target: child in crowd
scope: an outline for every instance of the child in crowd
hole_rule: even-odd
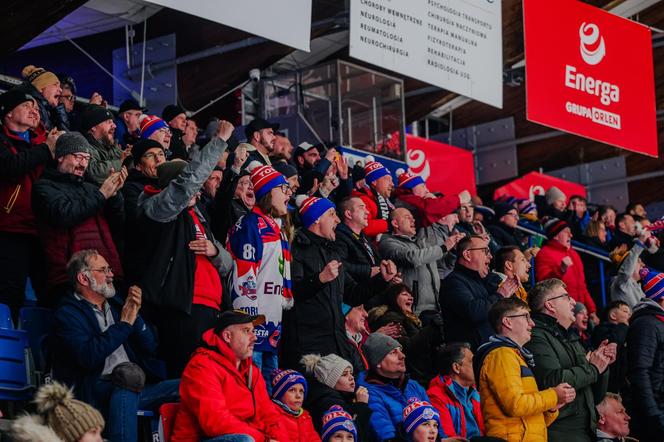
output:
[[[307,392],[307,383],[305,379],[299,372],[292,370],[280,370],[278,369],[273,371],[272,378],[272,398],[282,416],[282,425],[286,430],[289,436],[288,441],[279,441],[282,442],[320,442],[320,438],[315,429],[310,414],[301,407]]]
[[[417,398],[411,398],[407,406],[403,411],[403,431],[406,433],[408,442],[434,442],[439,440],[438,435],[440,424],[440,417],[438,412],[429,402],[423,401],[418,401]]]
[[[350,415],[341,407],[337,405],[333,405],[323,417],[322,424],[322,442],[359,442],[356,428]]]

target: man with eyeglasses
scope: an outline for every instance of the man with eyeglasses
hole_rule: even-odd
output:
[[[106,419],[105,437],[113,441],[138,441],[137,409],[156,410],[162,403],[177,401],[179,397],[179,379],[163,380],[160,374],[152,371],[146,362],[155,356],[157,344],[156,337],[139,314],[142,304],[142,290],[136,286],[130,286],[123,302],[117,294],[114,284],[114,269],[98,251],[86,248],[73,254],[67,265],[67,274],[74,290],[63,299],[54,316],[52,333],[49,338],[54,377],[73,387],[78,398],[98,408]]]
[[[547,440],[547,427],[558,417],[558,409],[573,401],[576,395],[574,388],[564,379],[560,379],[555,387],[540,389],[533,373],[537,365],[533,355],[523,347],[530,341],[534,324],[527,304],[520,299],[513,297],[497,301],[489,311],[489,320],[496,333],[490,337],[489,341],[479,348],[474,361],[479,384],[482,412],[486,426],[486,436],[501,438],[509,442]]]
[[[55,155],[57,167],[53,169],[48,168],[32,188],[32,202],[48,265],[48,286],[49,296],[43,301],[44,305],[56,306],[58,300],[70,286],[65,270],[66,264],[73,253],[82,249],[95,248],[108,259],[115,271],[115,276],[123,280],[123,273],[118,252],[109,227],[110,222],[122,223],[123,209],[105,211],[108,201],[123,187],[127,174],[125,167],[112,173],[102,182],[100,186],[84,181],[83,177],[90,161],[92,148],[84,136],[77,132],[69,132],[60,136],[56,142]],[[109,216],[119,217],[118,220],[106,218]]]
[[[604,397],[608,383],[609,365],[616,361],[617,349],[616,343],[601,342],[597,349],[588,353],[579,341],[579,336],[569,330],[575,320],[574,309],[576,302],[567,292],[565,283],[558,279],[549,279],[537,283],[534,288],[530,290],[528,300],[535,326],[532,331],[532,338],[525,346],[533,355],[535,364],[533,370],[539,388],[550,388],[566,381],[578,392],[573,402],[561,408],[558,418],[548,427],[548,440],[554,442],[589,442],[594,440],[598,416],[594,405]]]
[[[495,215],[492,222],[487,227],[487,229],[499,247],[508,246],[521,246],[522,244],[516,228],[518,224],[519,217],[517,209],[513,205],[503,202],[495,203],[494,209]]]
[[[140,138],[140,130],[139,119],[142,114],[143,109],[137,101],[133,99],[127,99],[121,103],[118,112],[118,116],[115,120],[116,129],[114,135],[119,146],[123,149],[134,145]]]
[[[457,259],[454,271],[449,274],[442,282],[440,293],[440,301],[445,327],[446,340],[456,342],[469,342],[472,348],[476,349],[483,343],[487,341],[492,332],[491,326],[488,320],[488,312],[492,304],[502,298],[512,296],[519,285],[513,280],[508,280],[497,289],[491,287],[487,278],[490,271],[490,264],[492,256],[489,249],[488,241],[483,236],[473,235],[464,237],[457,244]]]

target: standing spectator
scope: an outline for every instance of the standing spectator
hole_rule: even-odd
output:
[[[577,302],[574,307],[573,311],[575,319],[570,328],[571,331],[579,335],[580,344],[588,351],[592,351],[593,347],[589,330],[588,312],[587,309],[583,303]]]
[[[385,335],[378,333],[372,333],[365,343],[364,348],[370,367],[368,371],[360,373],[358,383],[369,391],[369,406],[372,411],[370,423],[377,441],[381,442],[395,440],[401,440],[400,428],[403,421],[403,410],[407,405],[410,397],[420,401],[430,401],[424,389],[416,382],[410,379],[406,372],[405,358],[400,345],[397,341]]]
[[[569,213],[568,217],[571,229],[574,237],[581,238],[586,230],[591,219],[587,209],[587,199],[579,195],[572,195],[570,198],[568,212]]]
[[[114,137],[117,143],[123,150],[134,145],[140,138],[140,130],[139,119],[143,111],[143,109],[135,99],[127,99],[121,103],[118,112],[118,116],[115,120],[116,130],[115,128]]]
[[[58,98],[58,105],[55,109],[56,121],[57,121],[56,125],[61,128],[61,130],[69,131],[78,129],[75,125],[78,118],[77,112],[75,111],[76,103],[76,86],[72,77],[64,74],[58,74],[57,76],[60,82],[62,91]]]
[[[557,187],[552,185],[545,193],[544,198],[544,203],[541,209],[538,211],[542,217],[547,216],[560,219],[566,219],[567,196]]]
[[[272,386],[272,399],[275,404],[277,409],[281,416],[281,422],[284,429],[288,434],[288,438],[285,442],[320,442],[320,438],[314,427],[311,415],[302,406],[307,395],[307,382],[301,374],[293,370],[282,370],[276,369],[272,374],[271,384]]]
[[[291,161],[293,153],[293,147],[288,137],[281,133],[275,133],[275,140],[272,153],[270,155],[270,160],[273,164],[277,162],[285,162],[291,165]]]
[[[641,270],[645,267],[640,258],[645,246],[640,240],[636,240],[629,251],[626,245],[616,248],[610,255],[611,260],[617,266],[618,271],[610,286],[610,299],[616,301],[622,301],[626,303],[630,309],[635,307],[641,300],[645,296],[640,284],[641,278]]]
[[[628,364],[627,359],[627,351],[626,344],[629,322],[632,313],[628,304],[622,301],[614,301],[606,307],[605,312],[606,316],[600,324],[593,329],[592,336],[592,341],[593,347],[597,347],[605,340],[611,343],[616,343],[617,347],[617,354],[616,361],[611,368],[609,374],[608,391],[614,393],[620,393],[625,385],[626,381]]]
[[[223,179],[223,171],[216,165],[208,178],[204,183],[201,192],[200,198],[198,203],[205,217],[210,220],[210,224],[214,224],[214,221],[210,215],[211,214],[216,213],[217,210],[215,206],[217,201],[216,198],[221,182]]]
[[[245,128],[246,143],[249,144],[248,148],[249,156],[241,168],[246,168],[253,161],[257,161],[263,165],[272,165],[269,156],[274,151],[275,137],[275,133],[279,128],[279,124],[272,124],[265,120],[260,118],[256,118],[249,123]]]
[[[90,145],[82,135],[76,132],[69,132],[59,137],[56,143],[55,154],[57,169],[47,169],[33,187],[32,194],[32,205],[37,221],[48,264],[48,283],[49,295],[44,304],[54,306],[70,285],[65,270],[69,258],[77,251],[94,248],[109,260],[117,277],[122,280],[123,274],[118,253],[109,228],[110,221],[103,212],[108,200],[121,189],[127,176],[127,172],[124,168],[112,174],[99,186],[83,181],[83,177],[90,159]],[[122,217],[122,208],[111,215]]]
[[[636,435],[642,440],[660,440],[664,431],[664,401],[661,394],[664,388],[664,274],[651,271],[643,279],[645,298],[635,307],[630,323],[627,339],[628,363],[628,378],[631,388],[634,410],[632,414],[635,420]]]
[[[227,145],[226,141],[234,129],[229,122],[221,122],[215,137],[188,163],[180,159],[165,162],[157,167],[158,187],[147,186],[139,198],[140,230],[142,241],[131,245],[135,248],[126,252],[136,255],[136,272],[150,308],[150,319],[157,327],[161,337],[160,356],[166,363],[170,377],[179,377],[204,332],[213,326],[220,313],[223,296],[220,272],[223,276],[230,272],[232,264],[230,255],[211,233],[208,223],[196,204],[203,184],[209,176]]]
[[[628,246],[631,246],[637,234],[637,226],[633,216],[627,213],[622,213],[616,217],[616,226],[609,244],[611,250],[624,244]]]
[[[587,307],[590,314],[590,319],[596,324],[600,322],[596,314],[596,306],[587,288],[583,263],[578,253],[571,246],[572,235],[571,230],[567,222],[557,219],[552,219],[545,226],[547,241],[535,258],[535,271],[538,281],[554,278],[560,279],[564,282],[571,297],[576,301],[581,302]]]
[[[201,345],[195,351],[182,376],[181,383],[181,401],[175,420],[171,442],[209,440],[224,442],[290,441],[281,423],[281,417],[269,397],[263,377],[254,375],[259,371],[252,361],[253,348],[257,338],[253,329],[264,322],[265,317],[248,315],[242,311],[223,311],[218,320],[216,326],[203,334]]]
[[[321,153],[317,147],[305,141],[299,144],[295,150],[294,154],[295,164],[298,170],[298,173],[303,180],[314,174],[322,177],[329,168],[334,160],[337,152],[335,149],[330,149],[325,153],[325,157],[321,159]]]
[[[647,214],[646,210],[644,206],[641,202],[635,202],[628,204],[626,207],[625,212],[633,216],[639,216],[637,217],[647,218]]]
[[[466,234],[455,229],[459,221],[457,212],[445,216],[432,225],[430,229],[419,229],[418,236],[424,239],[424,243],[428,245],[435,245],[440,243],[445,244],[449,238],[455,235],[458,237],[456,243]],[[442,281],[454,270],[457,258],[456,249],[453,249],[447,252],[442,259],[437,261],[437,268],[439,279]]]
[[[391,195],[394,188],[393,180],[389,170],[380,163],[375,161],[369,156],[364,168],[367,187],[354,190],[352,195],[361,198],[365,204],[369,214],[368,224],[363,231],[369,239],[373,240],[379,235],[387,232],[389,228],[388,220],[390,212],[394,207],[390,200]]]
[[[613,206],[607,205],[605,206],[600,206],[598,214],[600,221],[606,226],[607,241],[611,241],[615,230],[617,211]]]
[[[217,193],[215,206],[216,210],[211,214],[213,221],[212,229],[216,237],[221,241],[225,243],[231,229],[242,216],[250,212],[255,205],[256,200],[252,182],[251,183],[250,172],[241,168],[248,156],[246,149],[240,144],[235,150],[233,158],[233,164],[225,169],[220,187]]]
[[[187,122],[187,118],[185,110],[181,107],[177,105],[167,105],[162,112],[162,120],[167,123],[171,133],[170,151],[173,153],[170,159],[177,159],[188,160],[188,156],[183,137]]]
[[[155,352],[157,343],[151,328],[147,326],[139,314],[142,302],[142,290],[136,286],[130,287],[123,305],[115,297],[115,288],[113,284],[113,270],[104,257],[94,250],[82,250],[73,255],[67,266],[67,271],[75,291],[66,296],[54,314],[50,354],[53,360],[53,374],[55,378],[73,386],[82,400],[100,409],[108,422],[107,436],[111,441],[138,441],[137,409],[156,409],[164,402],[172,402],[178,398],[179,380],[170,380],[154,383],[157,374],[150,371],[146,363]]]
[[[443,347],[439,354],[440,375],[432,379],[427,392],[432,404],[440,413],[441,432],[449,437],[470,438],[485,435],[484,419],[481,412],[480,396],[475,387],[475,379],[473,365],[473,354],[468,343],[449,343]]]
[[[42,68],[35,67],[34,65],[27,65],[22,70],[22,76],[24,81],[19,87],[34,98],[38,104],[41,123],[45,126],[46,131],[50,131],[56,127],[61,130],[65,128],[56,126],[58,122],[56,108],[58,105],[58,98],[62,93],[62,89],[58,77],[53,73]]]
[[[494,209],[494,222],[488,225],[487,229],[499,247],[508,246],[521,246],[521,241],[517,234],[516,226],[518,225],[519,216],[518,211],[514,206],[505,202],[500,202],[495,204]]]
[[[568,332],[574,320],[573,309],[576,302],[566,291],[566,285],[559,279],[549,279],[538,283],[529,293],[529,302],[533,315],[534,327],[531,340],[526,344],[526,348],[533,354],[535,364],[533,370],[538,387],[544,389],[556,386],[562,382],[566,382],[576,390],[576,397],[572,403],[561,408],[558,418],[549,426],[548,440],[554,442],[561,441],[570,442],[593,441],[597,422],[595,405],[605,394],[608,381],[608,366],[615,361],[617,349],[615,343],[602,342],[595,351],[587,353],[579,342],[578,335]]]
[[[487,240],[483,237],[474,235],[463,238],[457,245],[457,263],[454,271],[443,281],[440,296],[440,302],[444,320],[446,340],[450,342],[469,342],[472,348],[476,348],[487,340],[492,333],[490,324],[488,320],[488,312],[491,305],[502,297],[508,297],[513,295],[519,286],[515,279],[508,280],[498,288],[496,292],[490,291],[487,279],[491,257]]]
[[[196,121],[192,119],[187,119],[182,139],[187,156],[188,160],[194,152],[200,148],[196,143],[198,136],[198,127]],[[225,165],[225,159],[223,159],[223,165]],[[227,154],[227,151],[224,153]]]
[[[39,298],[43,297],[46,278],[46,270],[31,201],[31,191],[36,180],[42,175],[44,168],[54,157],[56,141],[60,134],[56,129],[47,134],[40,122],[39,110],[36,101],[22,90],[16,88],[0,95],[0,203],[2,207],[0,214],[0,302],[8,305],[15,318],[23,303],[26,284],[29,275]]]
[[[365,203],[361,198],[354,196],[344,198],[339,204],[338,213],[341,222],[336,229],[336,236],[335,247],[349,274],[359,283],[365,282],[380,272],[380,255],[365,235],[363,229],[367,227],[369,214]]]
[[[330,408],[323,418],[322,425],[322,442],[360,442],[355,425],[350,415],[340,407],[335,405]]]
[[[358,284],[347,272],[333,245],[335,238],[335,229],[339,221],[332,203],[325,199],[311,197],[303,200],[299,213],[304,228],[297,232],[293,241],[292,252],[292,272],[294,307],[284,316],[284,343],[283,348],[286,366],[297,366],[302,355],[312,353],[324,355],[334,353],[352,362],[354,350],[346,335],[342,310],[342,302],[352,307],[363,304],[374,295],[383,291],[397,274],[396,267],[392,261],[382,261],[380,265],[380,273],[364,283]],[[354,367],[358,372],[364,367]]]
[[[622,403],[622,399],[619,394],[608,393],[596,407],[599,416],[596,434],[596,442],[616,442],[637,441],[627,437],[630,433],[629,425],[630,417]]]
[[[278,367],[278,347],[282,332],[282,311],[293,306],[290,269],[291,253],[287,233],[289,228],[287,214],[287,205],[292,192],[284,176],[277,172],[270,166],[261,165],[252,169],[251,178],[256,197],[257,203],[251,212],[242,217],[230,233],[228,247],[233,258],[233,264],[231,297],[234,308],[242,310],[249,314],[265,315],[266,323],[255,328],[257,340],[253,354],[254,364],[261,370],[266,380],[270,379],[271,372]]]
[[[582,238],[583,242],[588,245],[602,250],[608,250],[609,246],[607,239],[607,229],[606,225],[602,222],[598,220],[593,220],[589,222]]]
[[[351,414],[358,433],[358,441],[365,441],[370,440],[370,429],[369,422],[371,410],[368,406],[369,395],[365,387],[356,387],[355,380],[351,363],[334,354],[330,354],[323,357],[314,354],[304,355],[301,361],[306,370],[307,374],[314,377],[309,383],[310,387],[305,403],[312,416],[315,428],[320,432],[321,428],[321,420],[324,414],[331,406],[336,405],[340,406]]]
[[[160,118],[156,116],[143,114],[139,117],[140,139],[149,139],[154,140],[160,143],[166,152],[168,159],[172,158],[173,154],[170,150],[170,146],[172,135],[169,126]]]
[[[527,301],[527,292],[524,286],[530,279],[530,273],[531,266],[530,262],[518,246],[508,246],[499,248],[495,257],[495,265],[496,269],[492,274],[499,278],[493,278],[498,287],[508,280],[513,279],[519,283],[515,293],[518,298],[525,302]]]
[[[124,160],[129,154],[129,150],[124,152],[117,146],[114,138],[115,124],[113,120],[113,115],[110,111],[103,107],[95,105],[88,105],[81,114],[81,131],[85,136],[92,148],[90,152],[91,156],[85,175],[86,179],[99,185],[109,176],[109,174],[120,169]]]
[[[537,366],[533,354],[523,347],[531,340],[531,331],[534,325],[527,304],[518,298],[510,298],[498,301],[491,308],[489,314],[491,324],[496,332],[489,341],[478,349],[476,359],[479,375],[479,386],[482,399],[482,412],[486,423],[487,435],[502,438],[510,442],[523,441],[547,440],[547,428],[558,417],[558,408],[572,402],[575,397],[575,389],[567,383],[561,381],[554,387],[538,387],[533,371]]]

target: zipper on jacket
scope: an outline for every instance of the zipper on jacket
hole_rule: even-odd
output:
[[[21,184],[18,184],[15,189],[10,196],[6,206],[4,207],[3,208],[7,214],[9,214],[13,208],[18,198],[21,188]]]

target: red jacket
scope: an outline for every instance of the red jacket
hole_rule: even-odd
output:
[[[437,376],[431,380],[427,395],[429,396],[430,402],[440,413],[441,432],[447,437],[461,437],[465,438],[467,429],[465,413],[463,405],[452,390],[451,386],[452,380],[447,376]],[[476,421],[481,435],[486,435],[480,404],[480,398],[478,393],[473,387],[470,391],[468,399],[472,405],[473,415]]]
[[[37,235],[37,230],[31,202],[31,195],[33,183],[40,177],[46,164],[52,159],[49,149],[44,143],[46,139],[46,132],[41,124],[35,131],[31,131],[29,143],[12,132],[5,126],[0,126],[0,231],[7,232]]]
[[[386,213],[380,213],[376,194],[370,188],[366,187],[361,190],[353,190],[352,195],[354,197],[359,197],[364,202],[369,213],[368,222],[368,226],[363,229],[364,234],[371,240],[373,240],[380,234],[388,232],[388,222],[389,210],[382,210]]]
[[[197,349],[185,369],[181,379],[180,388],[181,403],[176,416],[171,442],[197,442],[203,438],[209,438],[227,434],[245,434],[254,438],[255,442],[262,442],[274,439],[281,442],[289,440],[281,422],[282,418],[267,393],[266,386],[260,371],[249,358],[241,362],[239,368],[236,368],[236,358],[229,346],[211,329],[203,334],[204,346]]]
[[[321,439],[314,427],[312,418],[306,410],[302,409],[302,413],[298,416],[296,416],[282,408],[279,404],[275,404],[275,407],[281,418],[281,423],[288,435],[288,439],[280,439],[279,442],[321,442]]]
[[[455,194],[442,196],[434,198],[424,198],[414,195],[411,191],[407,190],[397,189],[397,198],[402,201],[408,206],[412,206],[417,212],[413,214],[421,227],[428,227],[435,223],[445,216],[451,214],[460,207],[460,201],[458,195]]]
[[[578,302],[582,302],[587,308],[589,313],[596,313],[596,306],[587,288],[584,271],[583,263],[578,253],[572,248],[568,249],[557,241],[553,240],[549,240],[541,249],[535,259],[535,271],[537,281],[553,278],[561,279],[567,285],[567,292]],[[572,260],[573,264],[563,275],[561,268],[562,259],[568,255]]]

